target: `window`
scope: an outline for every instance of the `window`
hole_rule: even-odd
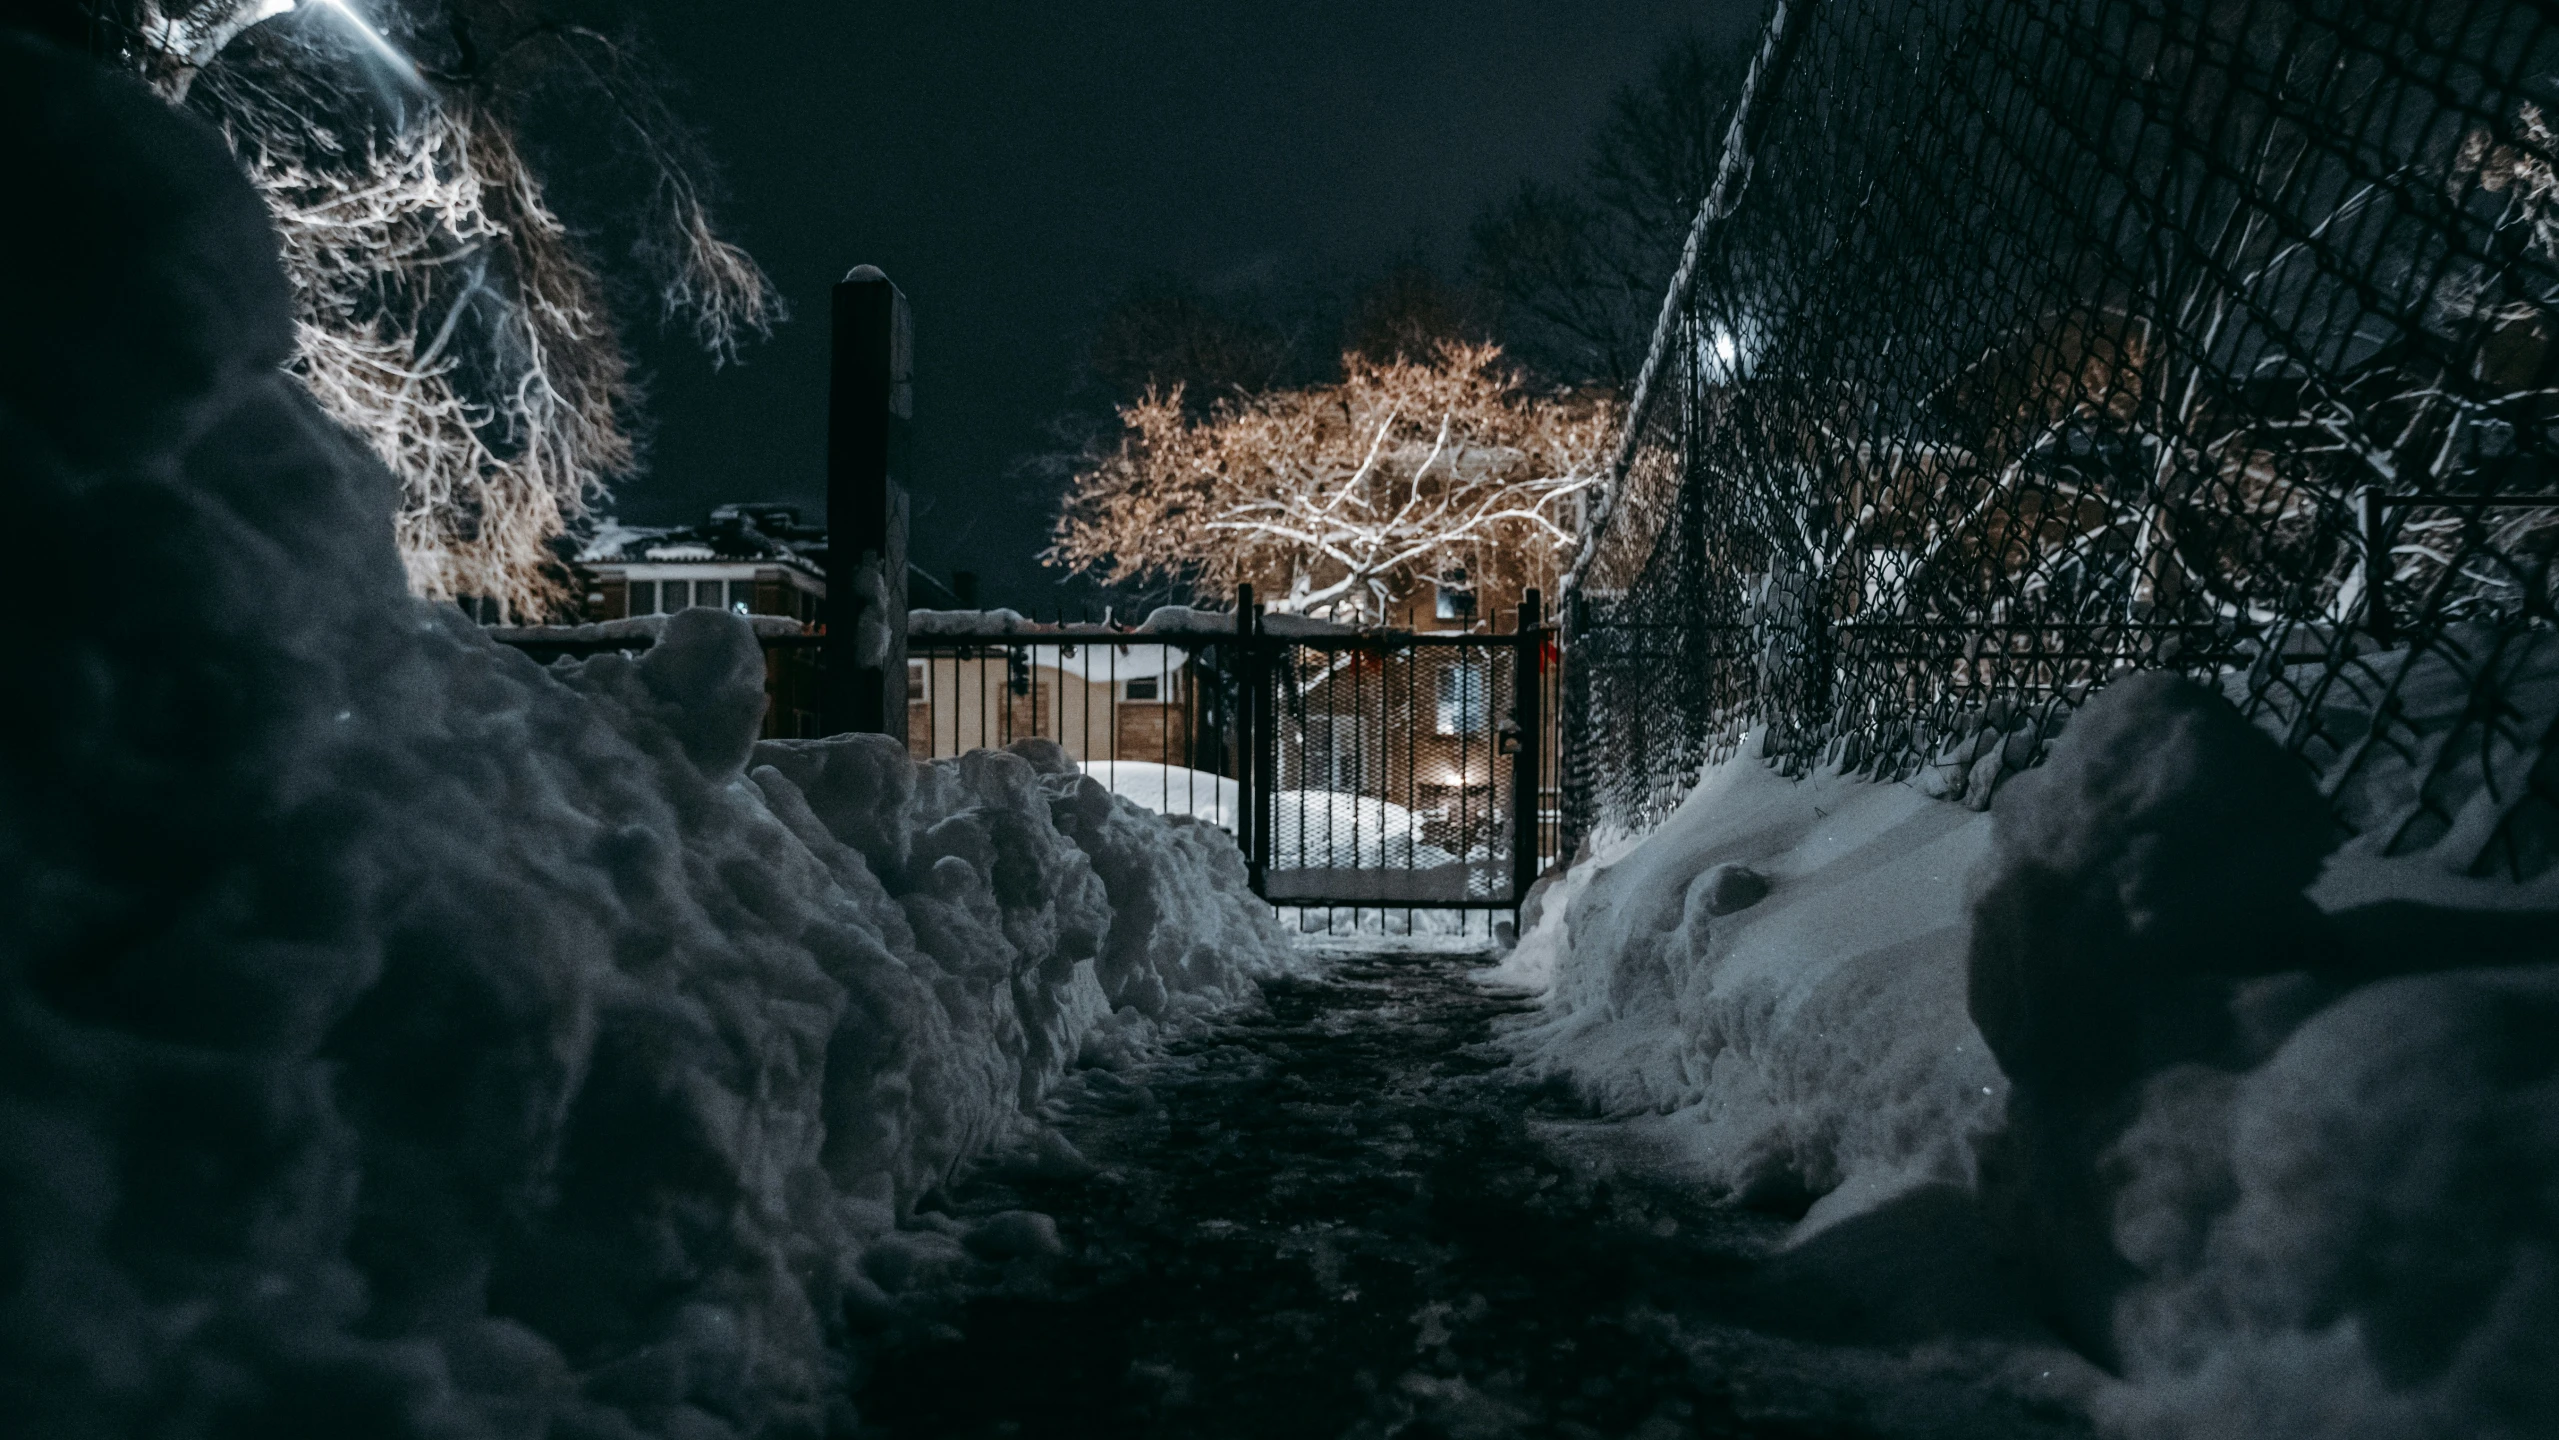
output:
[[[657,613],[658,587],[655,581],[634,580],[630,582],[626,611],[627,615],[636,616]]]
[[[1486,667],[1482,661],[1469,659],[1457,662],[1440,671],[1438,678],[1437,731],[1442,734],[1464,734],[1486,729],[1489,716],[1489,688]]]
[[[1132,701],[1155,701],[1160,699],[1160,680],[1157,676],[1129,679],[1125,686],[1125,699]]]
[[[1476,598],[1474,592],[1461,582],[1443,581],[1436,586],[1435,618],[1445,621],[1471,622],[1476,614]]]
[[[924,703],[927,699],[927,689],[926,660],[909,660],[907,668],[907,699],[910,704]]]
[[[754,582],[750,580],[730,580],[727,584],[728,607],[737,614],[755,614],[754,591]]]

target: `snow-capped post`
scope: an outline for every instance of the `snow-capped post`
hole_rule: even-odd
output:
[[[868,264],[856,267],[833,290],[827,465],[829,552],[820,727],[827,735],[862,731],[906,739],[907,501],[905,486],[912,415],[912,327],[906,298],[881,270]]]
[[[1544,630],[1541,591],[1533,586],[1524,592],[1518,611],[1513,684],[1514,699],[1512,723],[1517,733],[1512,755],[1513,840],[1512,895],[1515,903],[1523,901],[1538,877],[1539,782],[1544,734],[1542,707]]]

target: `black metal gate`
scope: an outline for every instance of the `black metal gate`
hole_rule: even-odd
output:
[[[1553,637],[1532,590],[1509,633],[1354,632],[1261,613],[1246,585],[1230,618],[1135,631],[1075,623],[996,630],[920,629],[909,634],[908,743],[920,759],[1047,738],[1116,792],[1159,812],[1191,815],[1228,829],[1244,852],[1254,889],[1276,907],[1303,909],[1513,910],[1553,857],[1561,826]]]

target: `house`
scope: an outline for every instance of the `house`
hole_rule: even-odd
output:
[[[1199,752],[1201,694],[1193,658],[1183,648],[1141,639],[1026,633],[1008,646],[967,645],[910,634],[908,745],[919,758],[945,756],[1034,736],[1055,740],[1080,761],[1145,761],[1192,769],[1211,757]]]
[[[575,555],[574,565],[585,582],[583,611],[589,621],[678,611],[693,606],[715,606],[745,613],[789,616],[810,624],[818,623],[826,590],[827,532],[823,526],[803,523],[796,507],[777,504],[730,504],[716,507],[702,525],[634,528],[607,516]]]
[[[820,627],[826,590],[827,531],[803,522],[796,507],[777,504],[729,504],[716,507],[702,524],[670,527],[629,527],[608,516],[576,552],[573,563],[582,586],[582,617],[592,622],[709,606],[748,614],[790,617],[815,633]],[[766,646],[767,700],[764,738],[814,737],[819,734],[818,652],[814,645]]]

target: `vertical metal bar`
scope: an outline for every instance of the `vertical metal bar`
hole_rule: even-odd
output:
[[[1256,823],[1259,778],[1255,773],[1259,750],[1255,732],[1257,717],[1257,685],[1254,647],[1255,618],[1253,588],[1249,582],[1239,584],[1236,593],[1235,687],[1234,726],[1236,734],[1234,765],[1237,775],[1236,837],[1246,859],[1250,886],[1256,895],[1267,895],[1267,857],[1260,844],[1260,833]]]
[[[1276,681],[1281,667],[1275,663],[1281,642],[1275,642],[1263,628],[1264,608],[1257,602],[1253,612],[1254,637],[1257,654],[1255,673],[1257,678],[1255,771],[1261,782],[1257,787],[1255,823],[1258,852],[1262,861],[1263,893],[1267,894],[1267,877],[1274,850],[1275,793],[1278,787],[1278,736],[1280,717]]]
[[[1511,901],[1515,907],[1523,903],[1539,869],[1539,784],[1543,736],[1542,653],[1544,636],[1541,591],[1533,587],[1526,590],[1519,607],[1513,682],[1517,748],[1512,760],[1513,840]]]
[[[2379,647],[2388,648],[2394,642],[2393,619],[2388,605],[2387,586],[2391,567],[2383,493],[2379,487],[2368,487],[2357,493],[2364,568],[2364,627]]]

